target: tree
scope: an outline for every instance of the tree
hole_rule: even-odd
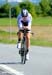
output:
[[[42,16],[42,12],[41,7],[38,3],[38,5],[35,5],[35,8],[37,16]]]
[[[2,17],[8,17],[9,15],[9,6],[10,8],[9,4],[5,4],[3,5],[2,5],[0,9],[0,14],[1,12]]]
[[[41,0],[41,2],[39,3],[41,7],[42,13],[44,16],[47,16],[49,11],[50,11],[49,0]]]
[[[18,5],[14,7],[15,12],[15,16],[19,16],[17,15],[19,14],[21,10],[19,6],[20,5]]]
[[[49,0],[49,4],[50,8],[49,15],[51,15],[52,17],[52,0]]]
[[[5,12],[7,16],[9,16],[9,12],[10,6],[8,3],[3,5],[4,11]]]

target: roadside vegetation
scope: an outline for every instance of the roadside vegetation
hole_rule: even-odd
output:
[[[11,4],[7,3],[1,6],[0,7],[0,15],[1,19],[3,17],[9,17],[10,9],[11,6],[11,17],[17,17],[17,16],[20,12],[22,8],[26,8],[32,15],[34,18],[41,16],[43,17],[48,16],[52,16],[52,0],[39,0],[41,1],[37,4],[29,2],[31,1],[29,0],[30,1],[25,1],[17,4],[13,6]]]
[[[0,37],[1,35],[0,40],[0,43],[11,44],[17,44],[17,37],[16,33],[13,32],[13,33],[2,31],[0,31]],[[42,39],[39,37],[40,38],[36,37],[38,38],[34,37],[31,36],[31,45],[41,46],[45,46],[52,47],[52,42],[50,40],[46,40],[44,39],[46,38]],[[11,37],[10,35],[11,33]],[[2,33],[3,34],[1,34],[1,33]]]
[[[37,26],[52,26],[52,17],[35,17],[37,18],[33,18],[32,25]],[[8,18],[0,18],[0,26],[10,26],[10,19],[11,21],[11,26],[16,26],[17,24],[17,18],[10,18],[12,19]]]

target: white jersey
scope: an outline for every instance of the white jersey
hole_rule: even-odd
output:
[[[24,21],[23,17],[22,17],[20,13],[17,18],[18,26],[19,29],[22,29],[23,23],[22,25],[22,21]],[[28,16],[27,16],[25,21],[29,22],[28,23],[28,29],[32,30],[31,29],[32,19],[32,17],[30,13],[28,13]]]

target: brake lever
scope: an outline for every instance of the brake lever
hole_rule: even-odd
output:
[[[33,31],[31,34],[34,35]]]

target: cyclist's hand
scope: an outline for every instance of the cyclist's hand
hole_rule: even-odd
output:
[[[23,29],[28,29],[28,26],[23,26]]]
[[[25,26],[21,27],[24,29],[25,29]]]

